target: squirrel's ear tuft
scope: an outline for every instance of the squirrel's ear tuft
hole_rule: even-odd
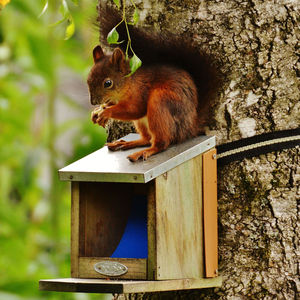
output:
[[[124,65],[125,61],[125,55],[121,49],[120,48],[116,48],[113,52],[112,56],[111,57],[110,62],[120,70],[120,71],[123,70]]]
[[[97,45],[93,50],[93,55],[94,63],[97,63],[104,55],[103,51],[100,45]]]

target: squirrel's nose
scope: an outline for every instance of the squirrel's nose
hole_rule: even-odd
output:
[[[91,96],[90,99],[90,101],[92,105],[96,105],[97,103],[96,99],[95,98]]]

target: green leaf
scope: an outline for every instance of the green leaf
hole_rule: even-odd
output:
[[[119,41],[119,35],[115,27],[108,33],[107,40],[107,42],[110,44],[119,44],[118,39]]]
[[[136,7],[133,15],[133,25],[136,25],[137,24],[139,20],[139,15],[138,10]]]
[[[68,17],[70,16],[70,12],[66,1],[64,0],[62,0],[61,6],[60,7],[60,11],[63,16],[64,17]]]
[[[78,0],[70,0],[76,5],[78,5]]]
[[[54,23],[49,25],[50,27],[54,27],[62,23],[66,20],[68,19],[69,20],[72,18],[70,12],[68,8],[68,6],[65,0],[63,0],[60,6],[59,10],[63,17],[62,19],[57,21],[57,22]]]
[[[120,1],[118,0],[113,0],[113,2],[118,6],[116,7],[120,8]]]
[[[75,31],[75,24],[72,18],[69,18],[68,20],[69,24],[66,29],[65,34],[65,40],[66,40],[70,39],[73,35]]]
[[[48,2],[47,0],[42,11],[38,17],[39,18],[45,13],[48,8]]]
[[[62,23],[66,20],[66,17],[62,18],[62,19],[57,21],[57,22],[54,23],[49,25],[49,27],[54,27]]]
[[[131,72],[128,76],[132,75],[137,69],[141,67],[142,63],[142,62],[138,57],[136,54],[134,54],[129,61],[129,65],[130,65]]]

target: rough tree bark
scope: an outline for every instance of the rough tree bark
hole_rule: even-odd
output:
[[[216,135],[218,144],[271,131],[295,128],[300,125],[300,97],[298,76],[299,68],[297,53],[299,45],[299,28],[300,2],[296,0],[226,0],[192,0],[170,1],[148,0],[136,1],[140,11],[142,24],[160,29],[166,29],[179,34],[186,33],[195,42],[203,46],[220,57],[224,63],[224,67],[229,73],[226,84],[215,108],[211,133]],[[223,277],[223,286],[218,289],[153,294],[123,295],[119,298],[137,299],[300,299],[299,249],[300,215],[300,186],[299,147],[292,149],[275,152],[232,163],[218,170],[219,194],[219,250],[220,272]]]

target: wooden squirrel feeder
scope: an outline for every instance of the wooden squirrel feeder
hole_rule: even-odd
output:
[[[220,286],[222,281],[218,274],[217,241],[217,186],[215,137],[199,136],[184,143],[172,146],[165,151],[151,157],[147,161],[129,162],[125,157],[137,149],[115,152],[111,152],[105,147],[75,162],[59,171],[60,179],[70,181],[72,189],[71,226],[71,278],[44,280],[40,281],[40,290],[58,291],[108,293],[128,293],[207,288]],[[137,134],[129,134],[124,140],[132,140],[137,138]]]

